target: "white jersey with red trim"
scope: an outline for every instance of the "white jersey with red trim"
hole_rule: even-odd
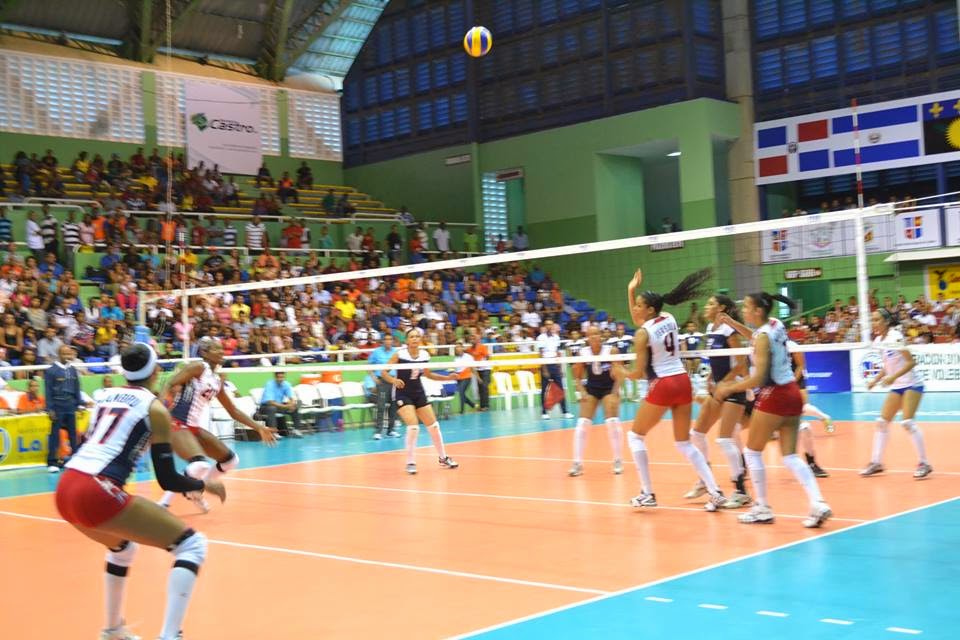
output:
[[[890,327],[884,336],[875,338],[874,343],[881,352],[885,376],[890,376],[895,374],[903,368],[908,362],[902,352],[906,347],[905,339],[898,327]],[[888,388],[898,390],[922,385],[922,381],[914,368],[894,381]],[[889,346],[879,347],[881,345],[904,345],[900,348]]]
[[[150,407],[156,396],[150,391],[141,387],[116,387],[107,389],[93,411],[85,442],[66,464],[66,468],[97,476],[106,476],[122,485],[133,471],[140,457],[146,449],[151,435],[149,416]]]
[[[218,373],[212,369],[207,362],[203,362],[203,369],[202,373],[185,384],[176,397],[171,407],[170,412],[173,418],[189,426],[206,428],[208,424],[209,405],[222,389],[222,379]]]
[[[761,386],[774,385],[785,385],[795,380],[792,365],[792,358],[787,346],[788,338],[786,330],[782,322],[775,318],[771,318],[753,332],[751,342],[753,347],[757,338],[761,334],[767,334],[769,343],[769,369],[766,377]]]
[[[649,361],[647,375],[648,379],[660,378],[686,373],[679,355],[680,349],[679,329],[675,319],[671,314],[662,311],[660,315],[645,322],[642,326],[648,334]]]

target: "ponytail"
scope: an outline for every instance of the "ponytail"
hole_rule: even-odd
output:
[[[778,301],[786,305],[791,311],[795,311],[798,307],[797,303],[793,300],[785,296],[778,294],[771,294],[763,292],[749,294],[748,296],[753,301],[755,305],[762,309],[767,316],[773,308],[774,302]]]
[[[880,315],[887,325],[889,327],[897,326],[900,322],[898,314],[894,314],[885,308],[879,308],[878,311]]]
[[[646,291],[640,294],[647,305],[653,307],[655,313],[660,313],[664,304],[671,305],[677,305],[687,301],[704,295],[703,284],[713,276],[712,268],[706,268],[686,276],[672,291],[665,294],[659,294],[652,291]]]
[[[713,297],[719,305],[723,308],[723,312],[732,319],[738,322],[742,322],[736,304],[732,298],[724,294],[715,294]]]

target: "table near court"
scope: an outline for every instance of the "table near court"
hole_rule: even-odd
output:
[[[47,441],[50,428],[50,418],[44,413],[33,413],[29,414],[0,416],[0,469],[12,469],[45,465],[47,458]],[[78,435],[86,430],[89,420],[89,411],[77,411],[77,431]]]

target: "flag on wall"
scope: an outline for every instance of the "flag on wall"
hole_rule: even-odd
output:
[[[924,143],[926,155],[960,152],[960,97],[954,100],[937,101],[923,105],[924,128]]]

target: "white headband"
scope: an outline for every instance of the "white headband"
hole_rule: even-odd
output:
[[[141,344],[147,348],[149,353],[149,357],[147,362],[141,369],[134,371],[130,371],[123,367],[123,373],[125,378],[130,381],[137,381],[149,378],[156,368],[158,359],[156,352],[149,344],[143,343],[136,343]]]

